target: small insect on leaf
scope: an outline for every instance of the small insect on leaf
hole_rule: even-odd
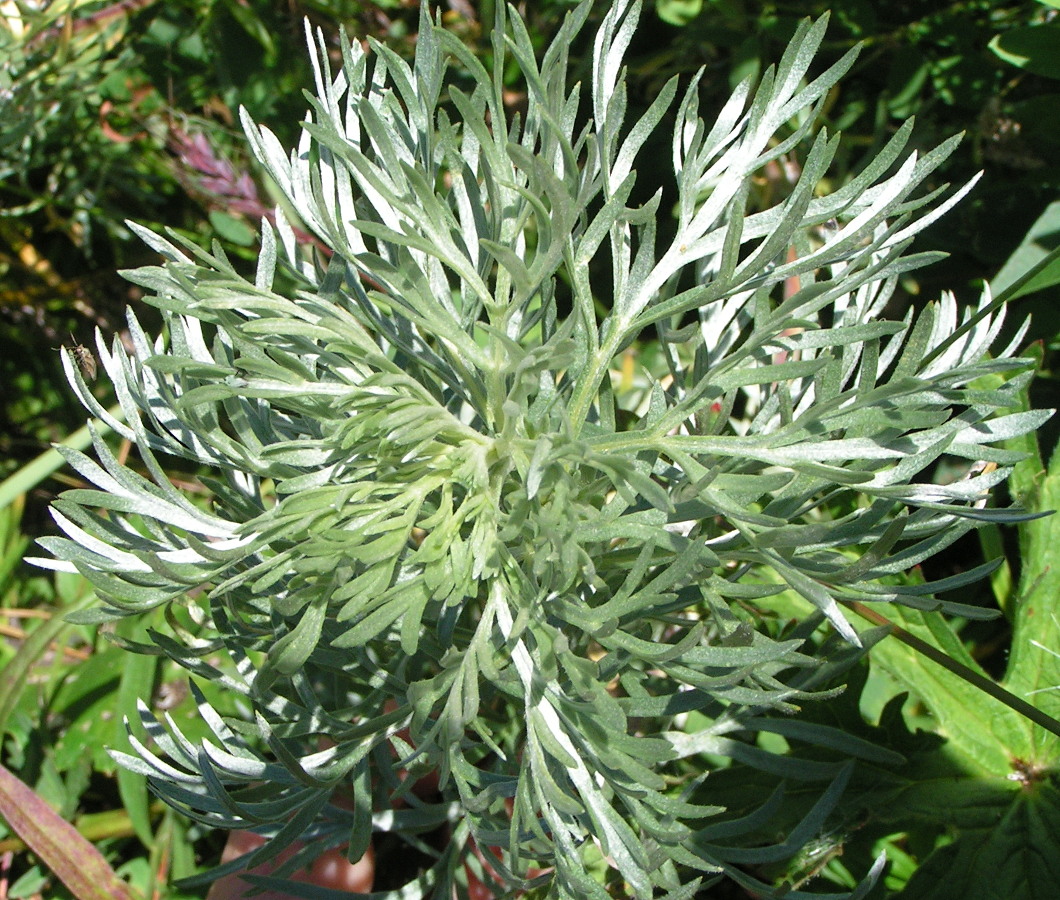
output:
[[[97,362],[93,352],[83,345],[77,342],[71,333],[71,339],[74,343],[70,351],[77,364],[86,380],[94,381],[97,374]]]

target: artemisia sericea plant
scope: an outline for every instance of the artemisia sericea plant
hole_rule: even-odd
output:
[[[598,26],[587,83],[570,85],[567,49],[591,12],[587,2],[573,10],[539,63],[524,24],[512,9],[499,13],[491,71],[424,11],[413,63],[375,42],[366,50],[342,37],[336,74],[324,34],[309,35],[317,82],[300,145],[291,152],[243,114],[249,146],[283,199],[262,229],[257,269],[246,278],[221,252],[136,229],[165,262],[126,273],[163,315],[163,333],[149,336],[130,313],[127,342],[97,340],[100,369],[113,383],[124,417],[108,415],[67,352],[68,378],[90,413],[137,447],[134,461],[123,465],[97,435],[94,457],[62,450],[91,488],[67,491],[52,508],[63,537],[44,538],[48,566],[90,578],[100,605],[80,620],[100,623],[165,606],[198,624],[129,647],[171,656],[197,680],[221,684],[246,715],[223,715],[203,700],[199,710],[213,737],[195,742],[147,712],[129,730],[134,753],[114,752],[169,803],[212,828],[253,828],[271,841],[233,866],[257,864],[299,837],[308,843],[280,875],[327,847],[345,845],[356,860],[376,833],[391,832],[421,854],[401,898],[465,896],[470,871],[496,889],[559,898],[691,896],[720,876],[764,889],[752,867],[816,841],[858,757],[884,764],[895,755],[822,725],[791,730],[799,707],[820,701],[814,674],[824,662],[805,639],[825,622],[853,649],[866,644],[841,611],[847,601],[939,608],[936,593],[979,578],[981,569],[929,585],[893,579],[984,522],[1013,518],[984,502],[1018,457],[994,445],[1038,427],[1048,413],[1011,411],[1032,367],[996,342],[1004,311],[989,296],[963,313],[949,295],[894,320],[882,316],[901,275],[937,256],[907,251],[914,237],[969,190],[926,189],[957,139],[923,154],[907,151],[907,123],[851,181],[828,194],[820,188],[840,141],[815,122],[825,96],[852,64],[855,50],[817,76],[809,73],[827,21],[803,22],[778,65],[739,87],[721,110],[698,110],[699,77],[668,82],[641,117],[628,123],[623,55],[635,30],[640,4],[617,0]],[[800,774],[794,761],[755,742],[762,729],[835,750],[840,761],[810,784],[820,797],[807,816],[749,849],[740,836],[767,826],[778,805],[763,792],[757,813],[737,820],[705,802],[711,769],[730,759],[772,774]],[[780,590],[801,594],[819,613],[784,636],[771,635],[744,611]],[[752,208],[753,182],[769,165],[797,154],[802,172],[780,203]],[[638,166],[673,168],[670,193],[631,203]],[[166,459],[200,466],[208,506],[167,478]],[[656,349],[633,391],[620,390],[620,366],[641,343]],[[504,75],[521,68],[528,100],[521,116],[504,107]],[[662,121],[675,122],[667,158],[641,152]],[[965,476],[936,484],[936,460],[966,462]],[[438,795],[422,799],[411,789],[427,772],[438,775]]]

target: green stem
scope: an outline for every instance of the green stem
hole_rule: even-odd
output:
[[[573,436],[577,437],[580,433],[594,398],[598,395],[602,379],[608,376],[609,366],[617,351],[626,332],[626,325],[611,320],[613,327],[603,345],[596,353],[594,361],[586,373],[580,378],[569,408],[569,419]]]

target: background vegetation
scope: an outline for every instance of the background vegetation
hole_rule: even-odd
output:
[[[341,24],[354,38],[371,34],[406,54],[415,39],[418,5],[403,2],[212,0],[0,3],[0,567],[0,736],[0,762],[90,840],[140,896],[182,896],[167,884],[216,863],[222,842],[151,802],[141,777],[118,771],[103,747],[125,745],[122,721],[142,695],[189,727],[196,709],[182,676],[155,657],[132,656],[88,627],[66,625],[60,615],[91,602],[90,586],[77,576],[43,574],[21,564],[32,540],[50,531],[45,505],[74,479],[47,450],[51,441],[85,445],[82,409],[66,386],[57,346],[86,343],[93,328],[120,333],[126,303],[149,325],[153,315],[117,272],[155,259],[123,223],[172,228],[203,245],[216,236],[237,261],[255,257],[257,223],[272,208],[270,186],[251,165],[235,117],[240,105],[292,145],[310,77],[300,24],[305,16],[334,36]],[[703,110],[717,109],[735,82],[777,60],[800,19],[831,10],[832,23],[816,67],[823,69],[858,41],[866,46],[855,67],[828,99],[827,124],[846,133],[845,154],[828,177],[843,182],[906,120],[915,115],[914,143],[927,148],[962,130],[967,137],[939,179],[960,183],[981,168],[986,174],[972,196],[919,239],[917,250],[947,250],[949,260],[908,278],[896,303],[909,304],[948,289],[971,301],[985,278],[1003,288],[1060,244],[1060,70],[1060,21],[1053,3],[866,1],[746,3],[735,0],[661,0],[646,15],[630,52],[633,119],[671,75],[705,67]],[[856,778],[847,808],[812,853],[783,867],[758,866],[759,878],[848,886],[883,846],[892,860],[883,891],[906,897],[964,897],[975,879],[1014,865],[1030,875],[997,896],[1042,898],[1060,875],[1060,805],[1055,774],[1044,780],[1052,795],[1020,807],[998,782],[1022,739],[1020,723],[998,726],[995,702],[897,642],[886,641],[859,670],[860,691],[809,714],[916,758],[918,778]],[[1033,631],[1025,621],[1029,597],[1060,597],[1049,581],[1056,526],[1043,519],[1007,534],[991,531],[959,543],[924,576],[939,577],[1001,554],[1004,563],[971,601],[1001,608],[1002,617],[974,625],[907,613],[900,625],[986,675],[1050,698],[1060,695],[1060,610],[1041,601]],[[1034,406],[1057,406],[1054,364],[1060,324],[1060,276],[1055,263],[1022,289],[1009,325],[1031,312],[1042,369],[1032,388]],[[0,879],[9,897],[70,896],[46,865],[0,822]],[[1056,438],[1045,428],[1010,488],[1030,508],[1054,508],[1055,474],[1044,475]],[[493,1],[454,0],[441,9],[445,21],[479,57],[489,57]],[[546,0],[524,10],[534,39],[544,46],[571,4]],[[709,800],[738,808],[749,794],[769,791],[733,766]],[[757,186],[762,204],[791,184],[798,171],[780,166]],[[790,599],[756,612],[778,628],[801,612]],[[657,188],[648,170],[636,187],[646,198]],[[660,160],[667,160],[668,122],[658,130]],[[508,102],[517,111],[522,87],[512,79]],[[573,47],[576,68],[589,46]],[[1027,785],[1040,783],[1042,772],[1027,772]]]

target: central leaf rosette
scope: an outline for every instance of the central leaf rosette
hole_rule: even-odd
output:
[[[413,379],[393,372],[365,377],[337,407],[326,442],[333,450],[327,462],[328,482],[308,487],[305,473],[276,483],[277,502],[241,530],[259,547],[263,562],[217,586],[219,596],[236,588],[266,594],[277,613],[297,619],[310,604],[329,612],[309,619],[333,619],[332,647],[361,646],[400,623],[400,647],[405,654],[416,654],[422,634],[433,633],[441,621],[452,623],[441,639],[459,642],[459,634],[471,634],[492,580],[505,582],[508,596],[582,609],[588,622],[593,606],[610,596],[612,587],[598,577],[594,561],[601,553],[629,554],[621,538],[603,532],[639,504],[643,526],[654,501],[661,510],[670,507],[665,491],[652,481],[645,463],[594,451],[586,441],[546,427],[564,425],[556,411],[534,405],[536,387],[555,373],[522,369],[528,375],[503,404],[495,429],[488,429],[463,405],[450,410]],[[285,658],[281,669],[289,669],[297,659]]]

